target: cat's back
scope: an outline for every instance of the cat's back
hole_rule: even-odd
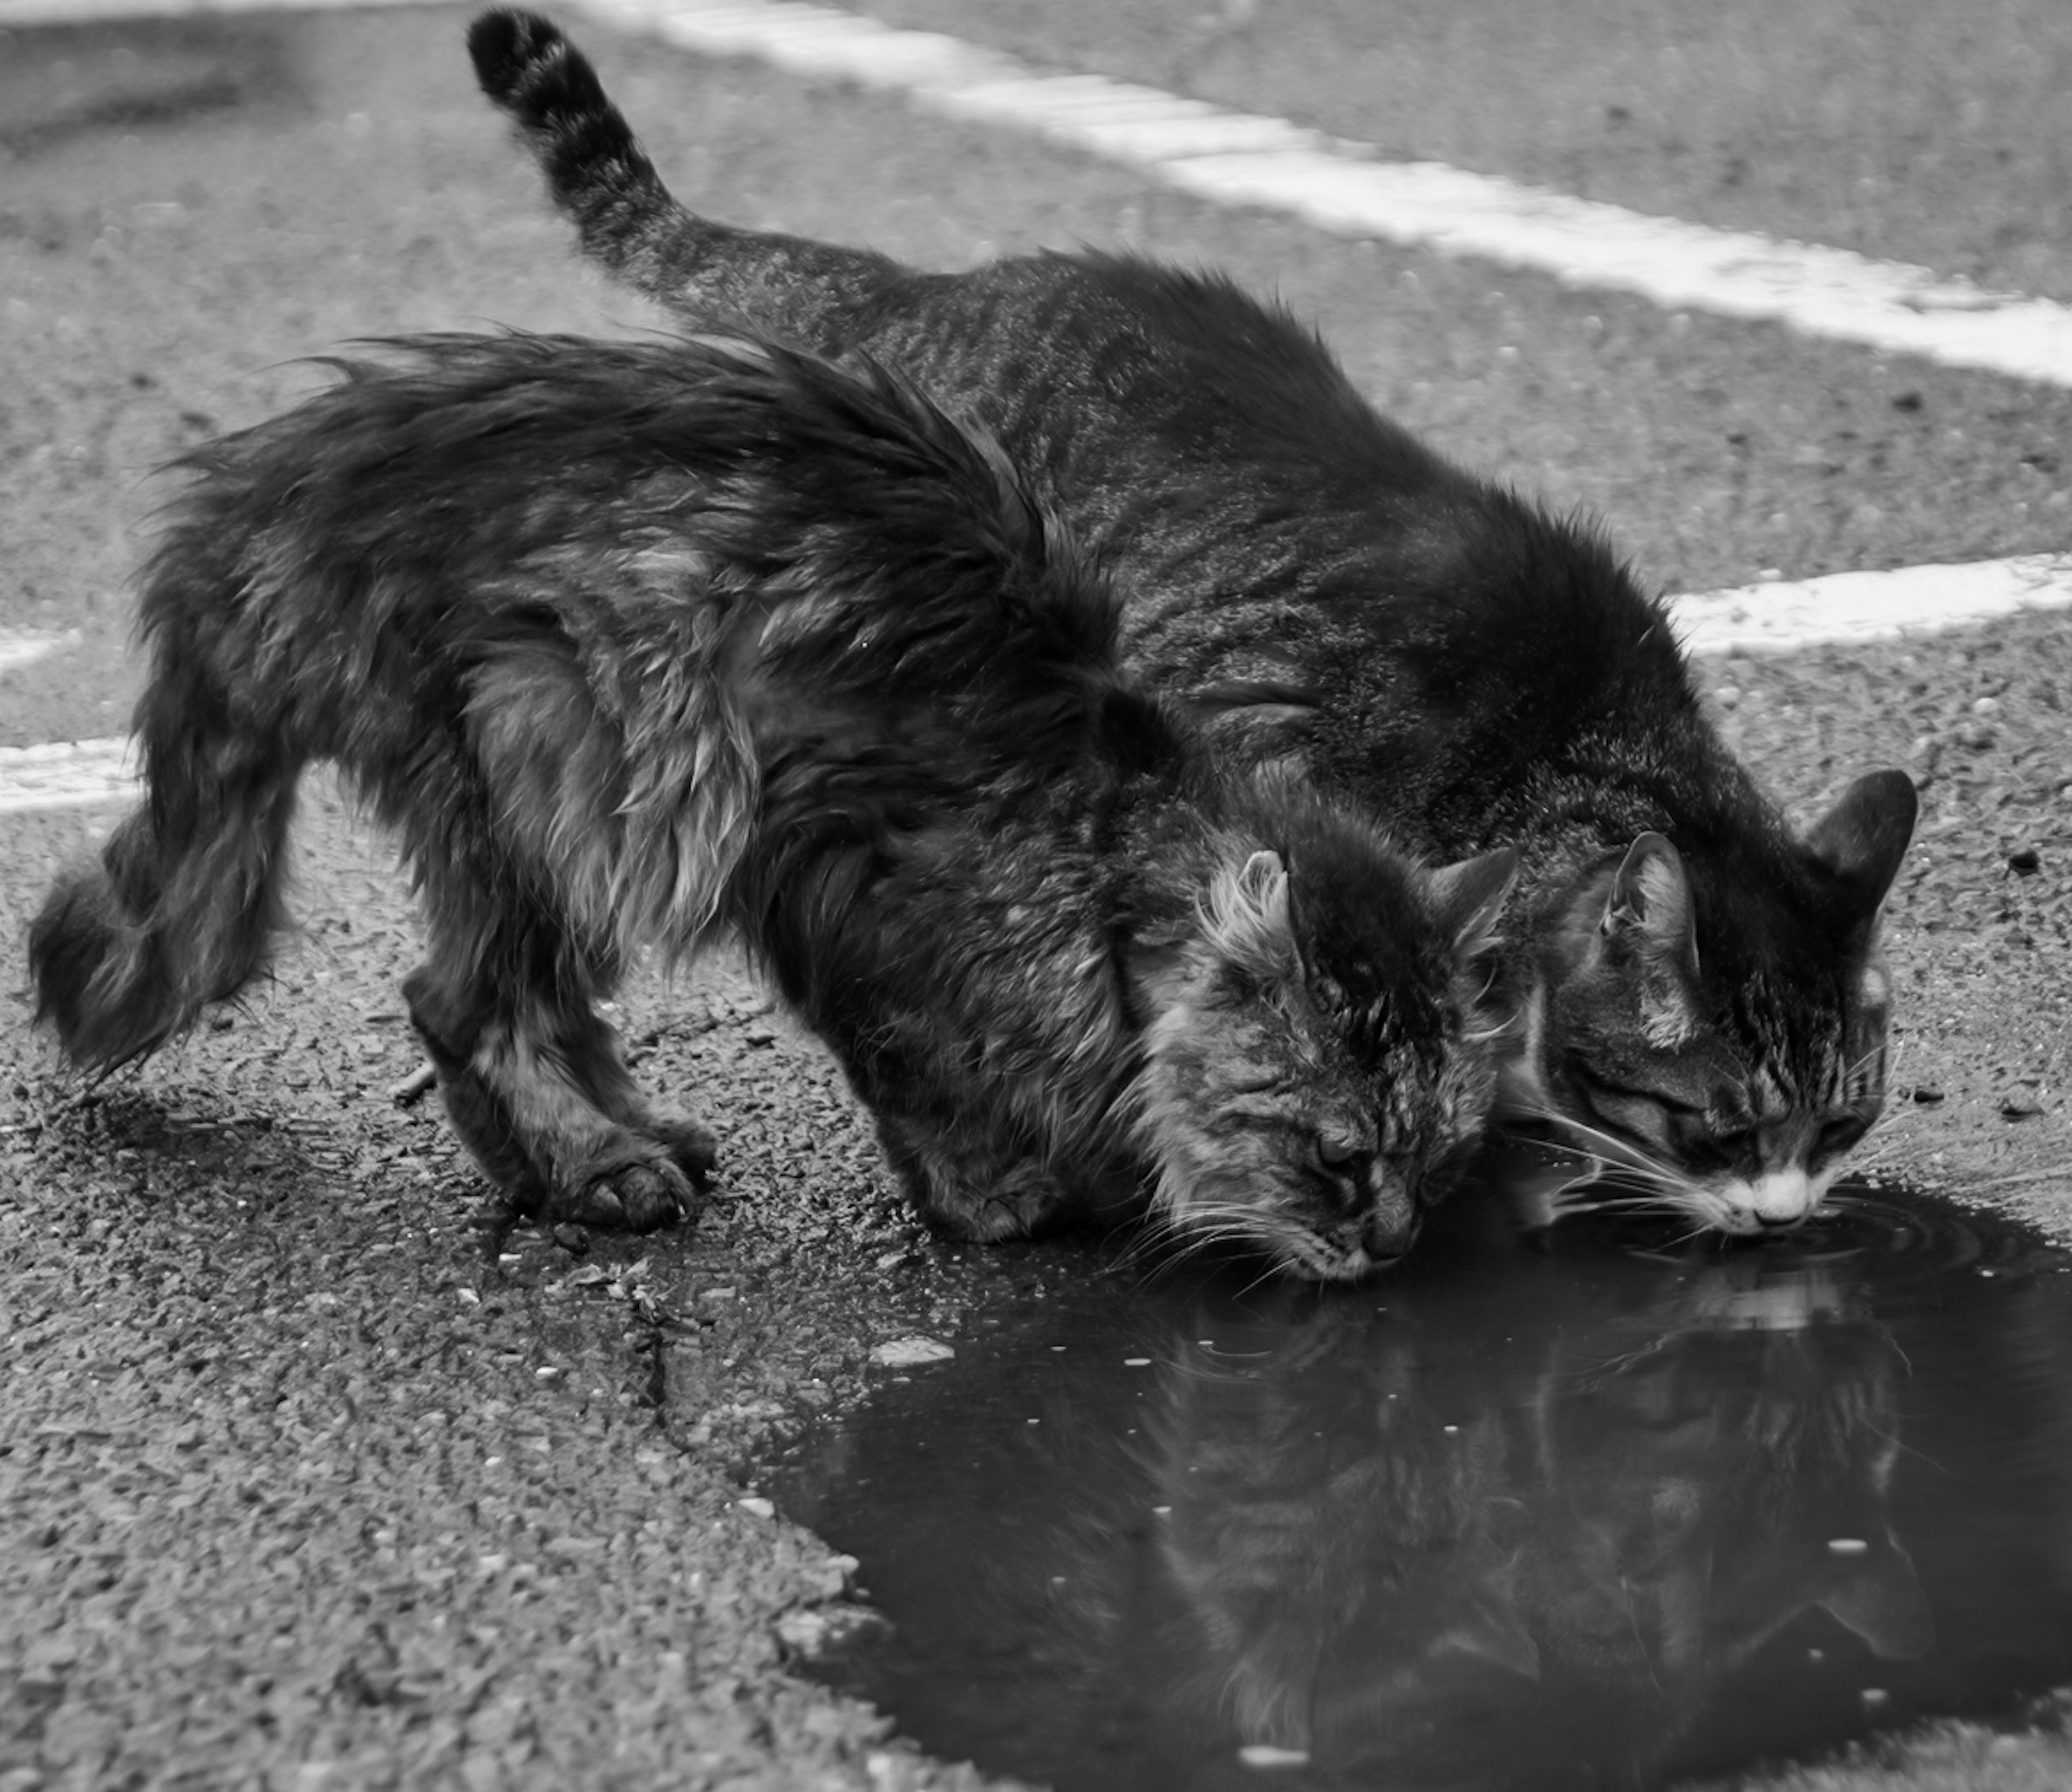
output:
[[[1030,465],[1112,566],[1123,606],[1123,650],[1133,673],[1185,694],[1240,731],[1261,730],[1260,751],[1299,749],[1332,781],[1360,787],[1387,761],[1392,812],[1423,812],[1448,802],[1448,783],[1482,814],[1503,779],[1621,736],[1691,746],[1698,701],[1667,616],[1596,528],[1456,466],[1376,410],[1314,331],[1225,278],[1124,255],[1084,253],[1013,258],[960,276],[919,276],[874,349],[957,395]]]
[[[826,353],[860,350],[914,376],[944,401],[981,420],[1019,460],[1069,483],[1074,508],[1151,466],[1167,469],[1157,483],[1170,496],[1236,472],[1254,489],[1314,504],[1318,491],[1421,496],[1453,476],[1445,462],[1367,402],[1318,336],[1279,305],[1258,300],[1225,277],[1124,253],[1087,250],[1009,257],[954,274],[861,265],[852,290],[816,314],[812,347]]]

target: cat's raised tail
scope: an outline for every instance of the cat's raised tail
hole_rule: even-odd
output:
[[[515,121],[545,175],[554,201],[578,224],[585,254],[641,290],[656,290],[662,273],[655,255],[656,218],[669,218],[673,235],[684,216],[618,109],[608,100],[591,64],[550,21],[528,11],[495,8],[477,16],[468,32],[468,50],[484,94]]]

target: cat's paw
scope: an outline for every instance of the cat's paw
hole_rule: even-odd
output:
[[[569,1166],[548,1195],[542,1218],[553,1221],[569,1221],[606,1229],[646,1232],[680,1223],[694,1223],[700,1206],[696,1182],[672,1157],[662,1155],[651,1149]]]
[[[960,1190],[948,1197],[939,1189],[931,1206],[935,1217],[954,1233],[977,1243],[992,1243],[1035,1238],[1058,1227],[1075,1207],[1071,1194],[1054,1174],[1032,1165],[1020,1166],[985,1186]]]
[[[713,1169],[717,1160],[717,1137],[709,1128],[686,1116],[660,1113],[649,1117],[641,1128],[693,1182],[701,1182]]]

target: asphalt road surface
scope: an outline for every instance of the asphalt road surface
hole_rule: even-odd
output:
[[[959,1330],[1091,1270],[1079,1248],[949,1249],[910,1222],[860,1116],[820,1055],[730,970],[629,990],[622,1017],[643,1078],[698,1105],[723,1136],[724,1181],[697,1232],[636,1241],[511,1227],[409,1079],[417,1061],[396,988],[416,949],[408,898],[384,845],[319,779],[304,804],[295,939],[270,984],[142,1071],[88,1092],[61,1077],[19,994],[22,931],[51,873],[109,824],[105,806],[0,815],[0,936],[14,967],[0,1039],[0,1792],[118,1786],[945,1787],[996,1783],[917,1754],[875,1714],[790,1675],[789,1653],[847,1603],[853,1568],[760,1500],[748,1465],[767,1437],[860,1396],[881,1346]],[[60,650],[0,676],[0,746],[117,734],[134,689],[124,581],[147,531],[154,465],[309,388],[296,360],[358,335],[500,323],[622,331],[654,322],[581,274],[529,172],[469,84],[456,10],[0,33],[0,629],[60,636]],[[1359,377],[1454,454],[1598,509],[1655,582],[1677,590],[1837,569],[1868,552],[1961,559],[2037,545],[2028,519],[2064,506],[2066,395],[1700,319],[1420,254],[1338,242],[1149,188],[1128,172],[906,113],[897,102],[614,42],[594,27],[583,37],[682,190],[737,219],[865,240],[931,265],[1080,238],[1217,263],[1322,319]],[[2072,639],[2048,614],[1881,645],[1708,664],[1725,725],[1772,786],[1807,812],[1861,769],[1899,762],[1923,781],[1924,826],[1890,913],[1901,1043],[1889,1117],[1866,1153],[1881,1176],[1996,1203],[2072,1235],[2066,1095],[2072,1038]],[[1790,1778],[1819,1786],[2059,1786],[2072,1771],[2062,1740],[1944,1731],[1898,1759]]]

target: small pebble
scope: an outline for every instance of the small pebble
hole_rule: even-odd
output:
[[[740,1499],[736,1502],[742,1510],[756,1518],[767,1519],[774,1517],[775,1509],[773,1503],[767,1498],[758,1496],[748,1496]]]
[[[2041,1104],[2037,1098],[2025,1092],[2016,1091],[2004,1095],[2000,1102],[2000,1111],[2004,1118],[2018,1120],[2032,1117],[2041,1112]]]
[[[1916,1104],[1925,1105],[1938,1104],[1946,1099],[1945,1092],[1940,1087],[1930,1083],[1920,1083],[1914,1087],[1911,1098]]]
[[[586,1254],[591,1243],[587,1229],[577,1223],[564,1222],[555,1224],[552,1229],[552,1235],[555,1242],[572,1256],[580,1257]]]
[[[872,1348],[870,1360],[882,1367],[906,1367],[948,1360],[955,1357],[955,1347],[941,1341],[919,1334],[893,1340]]]

